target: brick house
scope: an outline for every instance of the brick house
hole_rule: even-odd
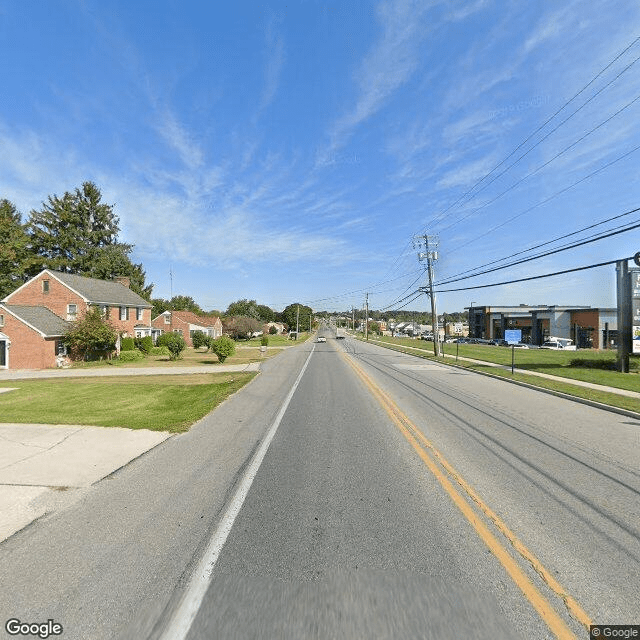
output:
[[[151,335],[151,305],[128,287],[129,282],[126,277],[113,282],[48,270],[44,270],[3,299],[0,304],[0,368],[27,369],[55,367],[57,356],[64,354],[65,349],[61,339],[70,323],[80,317],[92,306],[98,306],[121,336],[140,336]]]
[[[184,339],[187,345],[193,347],[192,336],[195,331],[201,331],[206,335],[215,338],[222,336],[222,320],[218,317],[211,317],[199,316],[192,312],[188,311],[165,311],[151,321],[154,332],[164,333],[173,332],[180,334]]]

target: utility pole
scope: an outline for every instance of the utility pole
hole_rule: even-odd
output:
[[[629,355],[632,349],[631,308],[631,279],[627,260],[621,260],[616,263],[617,281],[617,325],[618,327],[617,368],[619,372],[625,373],[629,373]]]
[[[365,302],[365,340],[368,341],[368,292],[366,293]]]
[[[428,278],[429,282],[428,291],[431,301],[432,328],[434,341],[434,355],[440,358],[440,350],[437,309],[435,292],[433,290],[433,263],[438,257],[437,252],[438,242],[438,238],[434,236],[423,235],[414,237],[414,248],[419,248],[424,247],[425,251],[418,254],[419,261],[427,260],[428,269]]]
[[[299,333],[299,305],[297,305],[296,324],[296,340],[298,339]]]
[[[352,308],[352,329],[355,333],[355,311],[353,305]]]

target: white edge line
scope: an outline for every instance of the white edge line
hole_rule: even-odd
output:
[[[191,577],[179,604],[170,621],[161,636],[161,640],[184,640],[187,635],[196,616],[211,581],[215,566],[236,518],[241,509],[250,488],[282,419],[307,367],[315,348],[314,345],[267,434],[250,463],[235,493],[216,530],[210,540],[201,559]]]

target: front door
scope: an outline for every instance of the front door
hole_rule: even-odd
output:
[[[0,368],[6,368],[7,364],[7,340],[0,340]]]

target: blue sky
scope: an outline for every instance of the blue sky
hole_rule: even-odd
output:
[[[121,240],[135,244],[134,261],[143,263],[156,297],[170,297],[170,267],[174,294],[191,295],[203,308],[224,310],[234,299],[249,298],[277,309],[301,300],[316,310],[361,307],[367,290],[372,308],[384,308],[426,282],[411,237],[425,232],[439,237],[438,282],[640,206],[640,98],[640,41],[632,46],[582,93],[482,183],[477,184],[640,35],[640,5],[632,0],[602,3],[578,0],[559,3],[486,0],[462,2],[240,2],[64,0],[37,3],[0,0],[0,70],[4,97],[0,102],[0,196],[12,200],[25,217],[51,194],[60,194],[92,179],[121,219]],[[542,280],[438,295],[438,310],[453,312],[470,305],[565,304],[615,305],[615,268],[607,267]],[[454,284],[450,288],[499,282],[627,257],[640,250],[640,234],[633,232]],[[595,229],[591,233],[640,219],[638,212]],[[423,296],[409,308],[428,309],[428,299]]]

